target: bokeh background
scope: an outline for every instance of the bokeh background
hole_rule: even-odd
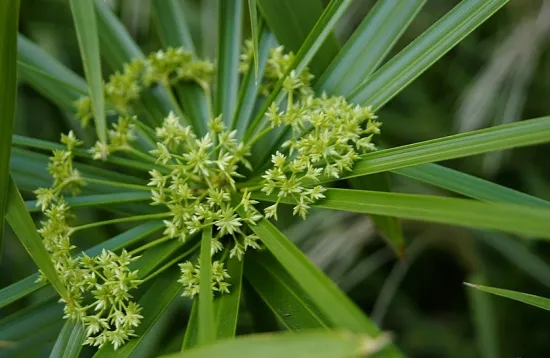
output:
[[[550,357],[550,313],[519,303],[471,291],[462,284],[465,280],[550,297],[550,245],[536,241],[528,242],[500,234],[473,231],[449,226],[406,221],[402,223],[408,248],[406,261],[397,260],[367,216],[317,211],[305,222],[286,217],[278,223],[292,239],[384,329],[394,332],[398,344],[410,357]],[[486,127],[550,114],[550,0],[512,0],[507,6],[464,40],[379,112],[383,127],[383,145],[396,146]],[[541,145],[441,163],[447,166],[550,201],[550,145]],[[68,2],[63,0],[22,0],[20,31],[57,59],[78,73],[82,73],[79,52]],[[79,127],[70,114],[64,113],[34,90],[21,83],[18,96],[17,134],[57,141],[60,133]],[[111,3],[125,25],[146,53],[161,47],[150,16],[150,0],[118,0]],[[214,59],[216,51],[216,0],[185,0],[184,6],[195,41],[203,56]],[[35,272],[36,268],[16,239],[8,232],[0,268],[1,287],[5,286]],[[394,53],[404,47],[459,2],[451,0],[429,0],[421,13],[412,23],[395,48]],[[343,43],[360,23],[375,1],[363,0],[355,2],[336,30],[337,36]],[[38,344],[37,357],[49,350],[61,326],[57,311],[51,313],[51,327],[46,334],[27,327],[29,339]],[[401,192],[446,195],[450,193],[397,176],[391,176],[392,190]],[[40,300],[41,291],[10,306],[0,313],[4,316]],[[92,237],[79,237],[79,244],[100,241],[113,235],[113,228],[93,232]],[[172,311],[184,317],[189,308],[188,303],[183,302]],[[245,316],[239,328],[243,333],[250,329]],[[172,342],[158,339],[152,346],[168,346]],[[83,211],[81,215],[100,216],[106,213]],[[165,331],[169,331],[171,323],[167,319]]]

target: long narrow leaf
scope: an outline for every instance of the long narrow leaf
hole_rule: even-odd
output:
[[[78,358],[85,338],[85,332],[81,323],[70,320],[67,320],[64,325],[58,337],[50,354],[50,358]]]
[[[254,71],[255,76],[255,80],[258,81],[259,77],[258,76],[259,60],[258,51],[259,53],[258,46],[259,39],[258,26],[257,5],[256,0],[248,0],[249,11],[251,32],[253,47]]]
[[[267,248],[285,268],[290,275],[297,281],[319,309],[335,327],[345,328],[355,332],[363,332],[373,336],[378,336],[380,332],[374,323],[367,317],[353,303],[327,276],[316,268],[295,245],[290,242],[277,228],[266,219],[262,219],[257,225],[252,225],[251,229],[258,235]],[[398,357],[402,355],[393,347],[387,350],[387,357]],[[239,209],[242,215],[243,209]]]
[[[245,272],[246,278],[259,296],[288,330],[295,331],[301,331],[309,329],[319,329],[333,326],[319,310],[300,286],[287,272],[271,253],[267,252],[253,252],[246,255],[247,266]]]
[[[235,337],[238,319],[242,286],[243,267],[244,261],[234,260],[229,260],[227,263],[227,271],[231,278],[230,294],[224,294],[214,300],[215,323],[216,331],[216,337],[218,340],[222,339]]]
[[[360,190],[338,189],[327,189],[326,198],[312,205],[316,207],[369,214],[385,215],[410,219],[435,222],[477,228],[509,232],[531,237],[550,239],[550,232],[547,227],[550,220],[550,211],[541,209],[508,204],[479,202],[470,200],[420,195],[376,192]],[[258,200],[277,201],[276,195],[268,196],[259,193],[253,196]],[[292,200],[284,198],[281,202],[296,203]]]
[[[214,345],[182,353],[164,356],[166,358],[208,358],[212,357],[243,358],[277,358],[284,357],[307,358],[333,358],[368,357],[377,352],[388,343],[387,335],[375,340],[369,337],[354,335],[344,332],[309,332],[300,335],[296,335],[291,333],[255,335],[220,342]]]
[[[430,163],[417,166],[393,170],[394,173],[401,175],[461,194],[471,198],[489,202],[500,202],[531,206],[536,207],[550,209],[550,202],[476,177],[439,165]]]
[[[37,231],[33,221],[26,209],[25,204],[14,182],[10,178],[9,185],[9,191],[6,215],[6,219],[8,223],[13,230],[17,237],[40,269],[43,274],[57,291],[61,297],[67,297],[67,293],[66,288],[61,281],[57,273],[50,256],[47,252]]]
[[[9,161],[11,149],[11,137],[14,125],[16,100],[16,85],[17,34],[19,14],[19,0],[5,0],[0,5],[0,79],[0,115],[2,118],[0,120],[0,255],[2,250],[4,227],[4,219],[7,208],[9,188]]]
[[[464,0],[397,55],[388,62],[370,77],[347,98],[353,102],[364,105],[370,105],[376,110],[386,103],[426,70],[441,57],[450,50],[494,13],[506,4],[509,0]]]
[[[151,4],[151,11],[154,23],[157,28],[157,31],[162,42],[165,47],[175,47],[184,46],[189,51],[195,53],[195,49],[187,23],[182,6],[180,1],[174,0],[165,0],[161,1],[153,1]]]
[[[395,0],[378,1],[361,23],[323,74],[316,84],[319,89],[333,95],[346,95],[350,93],[376,69],[425,4],[427,0],[411,0],[407,1]]]
[[[214,312],[212,289],[212,270],[211,253],[212,231],[211,225],[206,227],[208,228],[203,229],[202,236],[199,263],[200,261],[200,274],[198,318],[198,346],[207,345],[215,341],[216,337],[216,332],[214,326]]]
[[[440,161],[494,151],[542,143],[550,141],[550,117],[543,117],[537,119],[533,119],[450,136],[375,152],[363,155],[361,160],[356,163],[353,169],[349,174],[345,174],[342,178],[348,178],[403,168],[431,162]]]
[[[88,83],[89,95],[91,100],[92,110],[98,138],[101,142],[106,143],[107,139],[107,134],[105,112],[105,106],[103,94],[103,81],[102,76],[98,35],[94,5],[92,0],[70,0],[70,3],[84,69],[86,79]]]
[[[241,36],[242,32],[243,1],[232,1],[218,0],[219,16],[219,25],[218,29],[219,35],[218,63],[217,80],[217,95],[215,99],[216,115],[222,114],[225,123],[229,126],[233,117],[236,105],[237,99],[239,75],[238,73],[239,59],[242,42]]]
[[[288,49],[296,53],[300,48],[314,27],[323,12],[323,3],[319,0],[302,0],[298,1],[290,0],[282,0],[278,1],[266,0],[256,0],[259,8],[270,29],[275,35],[279,43],[283,45]],[[339,51],[339,45],[337,40],[332,32],[323,42],[320,50],[310,63],[310,66],[313,72],[318,75],[322,73]]]
[[[528,304],[545,310],[550,310],[550,299],[530,294],[509,290],[491,287],[466,283],[467,286],[495,295],[507,298]]]

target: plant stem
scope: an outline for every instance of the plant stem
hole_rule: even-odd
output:
[[[155,277],[163,272],[175,264],[191,254],[199,248],[201,243],[199,241],[191,248],[175,258],[164,265],[156,271],[142,280],[145,282]]]
[[[173,240],[173,238],[169,236],[165,236],[165,237],[160,238],[152,241],[131,251],[130,254],[130,255],[134,255],[147,249],[155,246],[167,241],[172,240]]]
[[[117,187],[132,189],[151,191],[153,189],[152,188],[144,185],[132,184],[123,183],[104,180],[92,178],[83,178],[84,181],[88,183],[92,183],[106,186]]]
[[[267,127],[262,130],[252,139],[246,144],[250,147],[260,139],[272,130],[272,128],[268,125]]]
[[[78,231],[101,226],[119,223],[148,220],[153,219],[157,219],[167,217],[171,215],[170,211],[165,213],[159,213],[143,215],[127,217],[108,220],[104,221],[96,222],[78,226],[71,228],[71,233]]]
[[[176,96],[175,95],[173,90],[172,89],[171,85],[166,85],[165,83],[164,87],[166,88],[170,101],[180,120],[184,121],[186,125],[191,125],[187,120],[181,108]]]

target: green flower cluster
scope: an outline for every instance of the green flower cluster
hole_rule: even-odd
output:
[[[265,69],[260,87],[260,93],[264,96],[268,96],[273,90],[277,82],[282,79],[290,68],[295,58],[295,54],[292,52],[284,53],[284,46],[278,46],[278,47],[270,49]],[[313,95],[313,91],[311,87],[311,82],[314,77],[306,67],[298,76],[295,71],[291,71],[289,76],[285,80],[285,87],[289,89],[292,88],[292,92],[296,97]],[[247,73],[253,62],[253,42],[248,39],[245,43],[245,48],[241,56],[239,68],[240,73]]]
[[[376,121],[376,117],[370,108],[351,105],[342,97],[328,97],[324,95],[318,98],[308,97],[296,104],[292,103],[291,93],[289,92],[286,111],[281,111],[274,103],[270,107],[267,115],[273,127],[284,125],[292,128],[292,138],[283,143],[283,148],[288,148],[289,152],[288,157],[279,152],[272,156],[273,168],[267,170],[263,176],[265,183],[261,190],[269,195],[277,190],[278,201],[265,209],[266,217],[277,217],[277,210],[279,202],[282,198],[291,197],[297,202],[293,211],[294,215],[298,214],[305,219],[311,204],[325,197],[323,193],[326,189],[321,186],[307,187],[310,183],[319,181],[322,176],[337,178],[344,172],[351,170],[355,162],[361,154],[375,149],[372,140],[372,135],[380,133],[381,123]]]
[[[149,165],[143,175],[149,174],[147,185],[131,185],[136,190],[151,190],[151,205],[166,207],[166,212],[122,218],[75,227],[70,226],[71,210],[63,198],[63,191],[79,194],[86,182],[122,187],[126,184],[84,177],[74,168],[73,155],[76,147],[82,144],[71,131],[60,139],[68,148],[54,151],[48,169],[53,178],[53,187],[36,189],[37,202],[48,219],[42,223],[40,233],[59,275],[70,293],[65,300],[65,317],[81,322],[86,330],[86,345],[101,346],[110,342],[116,349],[136,334],[134,330],[141,322],[140,306],[131,299],[130,291],[139,285],[138,273],[129,269],[129,264],[137,258],[124,251],[118,255],[107,250],[94,257],[82,255],[75,258],[70,238],[75,231],[109,223],[163,218],[164,227],[163,236],[134,250],[138,252],[172,239],[189,243],[203,230],[211,230],[212,290],[219,294],[229,293],[230,277],[224,266],[229,259],[241,260],[249,249],[260,249],[259,237],[253,234],[251,228],[264,217],[277,219],[278,204],[284,197],[296,200],[293,213],[305,218],[313,203],[324,198],[325,188],[318,182],[324,177],[338,178],[346,171],[350,170],[361,154],[375,149],[371,138],[380,132],[380,125],[371,109],[350,104],[342,97],[315,96],[310,84],[313,77],[306,69],[299,73],[290,70],[295,60],[294,54],[284,52],[281,46],[270,50],[261,84],[261,94],[268,95],[280,80],[286,97],[281,105],[273,102],[265,115],[272,128],[283,126],[291,129],[292,135],[271,158],[272,167],[265,171],[261,182],[248,187],[242,172],[257,170],[248,161],[252,144],[272,129],[268,126],[247,142],[238,141],[237,131],[228,129],[220,116],[208,120],[208,132],[200,136],[189,126],[178,101],[170,88],[179,81],[193,82],[201,86],[207,98],[211,102],[210,84],[214,68],[210,62],[196,59],[182,48],[171,48],[153,53],[145,59],[134,60],[112,76],[104,86],[104,93],[107,104],[116,110],[118,119],[108,132],[106,142],[97,142],[87,151],[95,160],[107,160],[114,153],[143,160]],[[150,126],[139,121],[132,104],[142,96],[144,90],[157,84],[164,87],[177,114],[171,112],[163,119],[152,118]],[[180,263],[183,296],[192,297],[200,292],[200,266],[190,261]],[[255,209],[251,190],[261,190],[269,195],[276,193],[278,200],[261,214]],[[84,97],[76,103],[77,115],[84,126],[92,117],[90,98]],[[149,152],[132,146],[137,128],[154,144]],[[252,60],[251,43],[247,42],[248,49],[241,58],[241,71],[248,71]],[[174,264],[193,256],[193,249],[174,260]],[[162,272],[162,268],[145,279]]]
[[[244,144],[235,139],[236,131],[228,131],[220,116],[209,122],[209,132],[199,139],[190,128],[181,125],[178,117],[171,112],[160,128],[156,128],[157,148],[150,152],[165,169],[164,173],[156,169],[150,171],[151,179],[148,185],[155,188],[151,191],[153,205],[165,204],[173,218],[164,221],[166,227],[164,234],[172,238],[177,238],[183,241],[204,229],[214,225],[216,232],[212,240],[212,254],[222,251],[224,246],[221,240],[225,235],[232,239],[233,247],[230,251],[230,258],[236,257],[240,260],[247,248],[258,248],[257,237],[244,234],[242,229],[243,223],[254,225],[261,217],[251,205],[257,202],[250,200],[250,193],[245,192],[240,203],[233,206],[236,195],[236,178],[242,177],[237,171],[240,164],[250,168],[250,164],[245,157],[250,155],[249,150]],[[243,206],[246,215],[241,217],[237,214],[237,210]]]
[[[204,60],[196,60],[191,53],[181,48],[170,48],[152,53],[145,59],[135,59],[124,66],[123,71],[118,71],[109,77],[109,81],[104,84],[104,95],[106,103],[110,104],[121,116],[126,116],[132,112],[131,104],[139,98],[143,90],[158,84],[169,87],[181,81],[186,82],[194,82],[206,89],[209,85],[215,69],[211,62]],[[83,97],[75,102],[76,116],[85,127],[93,117],[90,97]]]
[[[135,127],[134,122],[136,117],[120,116],[117,123],[113,123],[112,128],[108,132],[108,143],[97,141],[93,147],[89,149],[93,159],[98,160],[106,160],[109,154],[119,151],[133,151],[130,142],[135,140],[135,133],[134,135]]]
[[[199,293],[200,275],[200,264],[194,265],[189,261],[188,261],[179,265],[182,273],[181,277],[178,281],[184,286],[183,296],[191,298]],[[224,268],[224,264],[217,261],[212,262],[212,292],[229,293],[229,288],[230,284],[225,280],[231,277]]]
[[[71,244],[70,236],[75,231],[69,224],[72,217],[69,206],[65,201],[62,194],[64,188],[69,187],[73,193],[79,191],[84,182],[73,165],[72,151],[75,146],[81,144],[70,131],[68,135],[62,135],[61,141],[67,145],[68,150],[55,150],[48,169],[54,178],[53,188],[40,188],[35,191],[37,198],[37,206],[40,206],[48,220],[41,222],[41,227],[38,231],[42,238],[45,248],[49,252],[56,271],[68,292],[68,296],[63,298],[65,318],[73,319],[83,324],[86,330],[86,344],[100,346],[110,342],[116,349],[134,335],[134,327],[139,325],[141,318],[139,305],[131,300],[130,290],[135,289],[140,282],[137,277],[137,271],[130,271],[128,265],[138,257],[133,258],[125,250],[119,255],[106,250],[96,257],[90,257],[84,254],[75,258],[71,253],[76,247]],[[40,276],[39,280],[45,280],[44,276]]]

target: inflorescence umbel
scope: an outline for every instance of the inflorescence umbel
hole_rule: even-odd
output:
[[[66,148],[53,151],[48,169],[53,179],[52,187],[36,189],[37,202],[46,217],[40,231],[45,246],[69,294],[61,300],[65,303],[65,317],[79,322],[84,326],[88,344],[101,347],[109,342],[116,349],[134,336],[142,318],[142,309],[132,296],[132,290],[167,268],[165,262],[159,262],[157,271],[140,270],[140,254],[154,246],[177,241],[177,249],[186,249],[171,263],[180,265],[182,296],[193,297],[199,293],[200,268],[197,258],[200,232],[211,229],[212,289],[216,294],[228,293],[232,286],[226,266],[227,260],[242,260],[247,251],[261,249],[260,239],[250,228],[265,218],[277,217],[279,202],[285,198],[294,201],[293,213],[305,219],[312,205],[324,198],[326,189],[318,183],[323,177],[337,178],[351,169],[361,154],[375,149],[371,138],[380,132],[380,125],[371,109],[350,104],[343,97],[316,96],[311,86],[312,76],[306,68],[300,74],[290,70],[295,56],[278,47],[270,51],[258,93],[266,97],[282,83],[282,100],[272,102],[264,116],[264,129],[248,137],[229,126],[224,113],[206,118],[207,130],[200,132],[188,119],[188,108],[180,104],[181,94],[176,89],[184,83],[204,92],[211,113],[212,79],[215,68],[211,62],[197,59],[183,48],[171,48],[153,53],[145,59],[136,59],[124,66],[123,70],[112,75],[104,86],[109,118],[114,117],[105,142],[98,141],[86,151],[80,148],[83,144],[72,131],[60,138]],[[65,197],[90,191],[90,183],[97,187],[142,190],[150,193],[150,207],[140,215],[117,217],[111,220],[79,225]],[[78,254],[70,239],[74,233],[102,225],[144,220],[162,220],[164,232],[129,252],[123,248],[119,254],[105,249],[96,255]],[[142,184],[132,184],[81,174],[77,157],[123,165],[129,161],[138,162]],[[270,168],[261,172],[248,161],[253,154],[253,145],[274,127],[283,127],[289,130],[288,139],[272,154]],[[164,93],[174,109],[152,123],[142,121],[144,106],[139,100],[153,89]],[[76,115],[83,127],[93,123],[90,98],[84,97],[76,102]],[[274,204],[260,211],[254,207],[259,203],[251,198],[257,190],[276,197]],[[248,43],[241,58],[240,71],[249,71],[252,58]]]

